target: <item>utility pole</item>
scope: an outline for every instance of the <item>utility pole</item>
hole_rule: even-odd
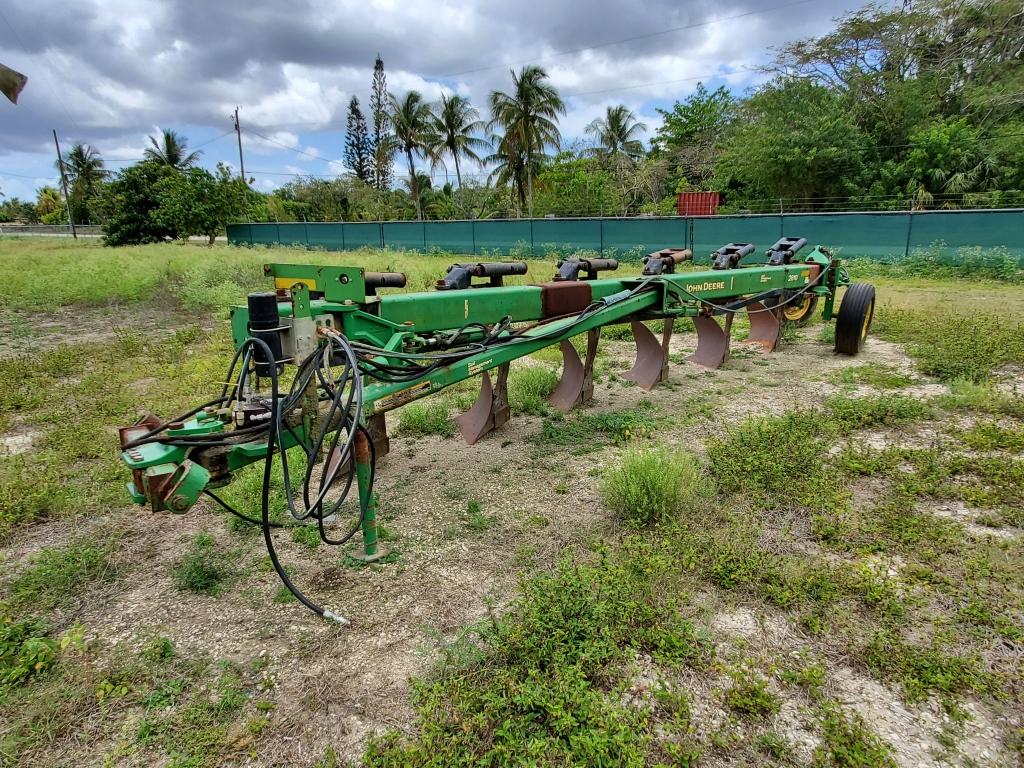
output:
[[[245,209],[247,221],[252,219],[249,215],[249,179],[246,178],[246,163],[245,159],[242,155],[242,125],[239,121],[239,109],[237,105],[234,109],[234,134],[239,138],[239,167],[242,172],[242,183],[246,185],[242,187],[242,207]]]
[[[77,233],[72,213],[66,175],[62,156],[56,131],[57,130],[53,129],[53,134],[56,150],[63,191],[67,210],[69,227],[74,239],[77,239]]]
[[[234,113],[234,129],[236,133],[237,139],[239,156],[241,177],[248,187],[248,181],[245,175],[240,124],[238,113],[240,108],[236,106]]]

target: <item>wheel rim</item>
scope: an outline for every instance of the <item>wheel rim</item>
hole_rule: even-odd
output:
[[[783,315],[786,320],[791,321],[797,321],[803,318],[809,311],[813,298],[807,293],[801,303],[787,305],[783,310]]]
[[[863,321],[860,335],[860,339],[862,343],[866,340],[873,315],[874,301],[872,300],[865,314],[864,321]]]

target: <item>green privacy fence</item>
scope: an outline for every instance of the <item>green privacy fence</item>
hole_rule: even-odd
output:
[[[448,221],[264,223],[231,224],[226,228],[230,243],[250,245],[287,245],[345,251],[365,247],[446,252],[487,256],[563,253],[581,250],[627,259],[639,259],[642,254],[667,247],[692,247],[697,262],[706,262],[711,251],[728,242],[753,242],[761,252],[782,235],[806,237],[811,244],[830,245],[846,258],[862,257],[890,261],[926,248],[950,263],[958,259],[966,247],[1004,247],[1024,264],[1024,209],[994,210],[873,213],[788,214],[735,216],[542,219]]]

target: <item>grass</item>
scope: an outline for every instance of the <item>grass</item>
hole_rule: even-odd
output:
[[[891,747],[871,732],[859,715],[848,716],[841,708],[833,704],[822,707],[820,714],[823,737],[821,745],[815,750],[814,764],[823,768],[895,768],[896,764]]]
[[[921,372],[946,382],[965,380],[978,383],[989,380],[998,369],[1006,365],[1024,363],[1024,324],[1014,314],[995,314],[980,308],[966,314],[930,312],[911,309],[890,309],[879,313],[873,330],[884,339],[906,343]]]
[[[460,766],[517,761],[529,763],[642,765],[653,740],[643,711],[619,704],[617,696],[609,696],[605,687],[615,678],[610,674],[634,652],[647,653],[664,665],[704,666],[712,655],[709,643],[679,612],[677,604],[663,590],[654,589],[656,579],[675,577],[639,539],[626,555],[607,553],[591,566],[564,560],[555,572],[526,581],[515,605],[505,614],[475,627],[476,639],[433,678],[417,682],[415,699],[421,726],[418,738],[407,739],[394,732],[372,743],[364,758],[369,766],[427,763]]]
[[[457,431],[456,423],[450,418],[450,403],[444,398],[432,398],[426,400],[410,403],[399,410],[397,414],[398,422],[396,434],[414,437],[421,437],[431,435],[436,435],[447,438],[455,435]]]
[[[329,252],[285,247],[253,248],[224,245],[207,246],[181,243],[105,248],[98,242],[73,241],[60,238],[0,238],[0,260],[6,277],[0,288],[0,302],[13,311],[50,310],[67,305],[92,306],[153,300],[168,293],[188,308],[220,308],[240,301],[249,291],[266,286],[261,267],[265,262],[314,263],[343,263],[380,271],[404,271],[408,278],[406,290],[429,290],[456,257],[450,254],[432,254],[374,249],[346,251],[343,257]],[[548,278],[554,270],[554,260],[531,259],[532,278],[513,276],[505,279],[508,285]]]
[[[205,533],[198,534],[190,547],[174,567],[173,572],[174,585],[179,589],[215,597],[221,594],[224,590],[237,576],[238,572],[231,554],[216,545],[212,535]]]
[[[559,377],[550,367],[539,365],[514,365],[510,367],[508,386],[510,408],[515,413],[543,416],[548,413],[547,399],[554,389]]]
[[[912,383],[912,379],[892,366],[873,363],[866,363],[850,367],[843,368],[831,377],[832,381],[839,384],[858,385],[864,385],[883,390],[903,389]]]
[[[619,514],[630,526],[641,527],[664,521],[677,514],[692,508],[702,494],[706,494],[707,480],[697,458],[689,454],[673,453],[663,448],[631,448],[623,454],[619,463],[606,474],[601,485],[602,496],[607,506]]]
[[[556,414],[545,419],[539,433],[532,438],[536,445],[534,455],[539,456],[568,448],[578,454],[588,453],[610,443],[619,444],[650,436],[656,428],[665,424],[666,418],[658,414],[654,404],[648,400],[641,400],[635,407],[599,413],[576,411],[568,415]]]
[[[116,539],[99,537],[74,541],[65,548],[46,547],[30,558],[26,566],[5,584],[5,601],[10,609],[17,611],[47,612],[57,608],[67,609],[73,607],[83,592],[101,582],[114,580],[117,576],[117,569],[112,560]]]
[[[727,691],[725,699],[728,707],[733,711],[746,716],[761,719],[769,717],[777,713],[781,707],[781,699],[769,690],[768,681],[759,677],[745,674],[740,675],[732,687]]]

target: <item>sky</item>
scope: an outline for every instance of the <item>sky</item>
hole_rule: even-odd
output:
[[[231,114],[239,106],[246,170],[259,190],[270,191],[298,175],[336,175],[345,171],[342,159],[347,104],[355,94],[367,115],[373,63],[378,52],[384,60],[389,90],[397,95],[416,88],[430,101],[453,91],[471,99],[485,118],[488,93],[510,88],[510,70],[531,63],[544,67],[568,104],[560,125],[565,142],[585,139],[585,126],[610,105],[624,103],[638,113],[651,134],[660,122],[656,111],[688,96],[700,81],[711,89],[722,85],[739,94],[765,80],[759,66],[771,60],[773,47],[828,31],[834,18],[863,4],[857,0],[548,0],[492,1],[350,0],[216,0],[4,0],[0,7],[0,62],[29,76],[17,106],[0,97],[0,193],[31,200],[39,186],[57,183],[52,131],[56,129],[64,150],[77,140],[96,146],[112,170],[138,161],[149,137],[168,127],[187,137],[190,147],[202,150],[201,164],[212,169],[220,160],[237,169],[238,151]]]

